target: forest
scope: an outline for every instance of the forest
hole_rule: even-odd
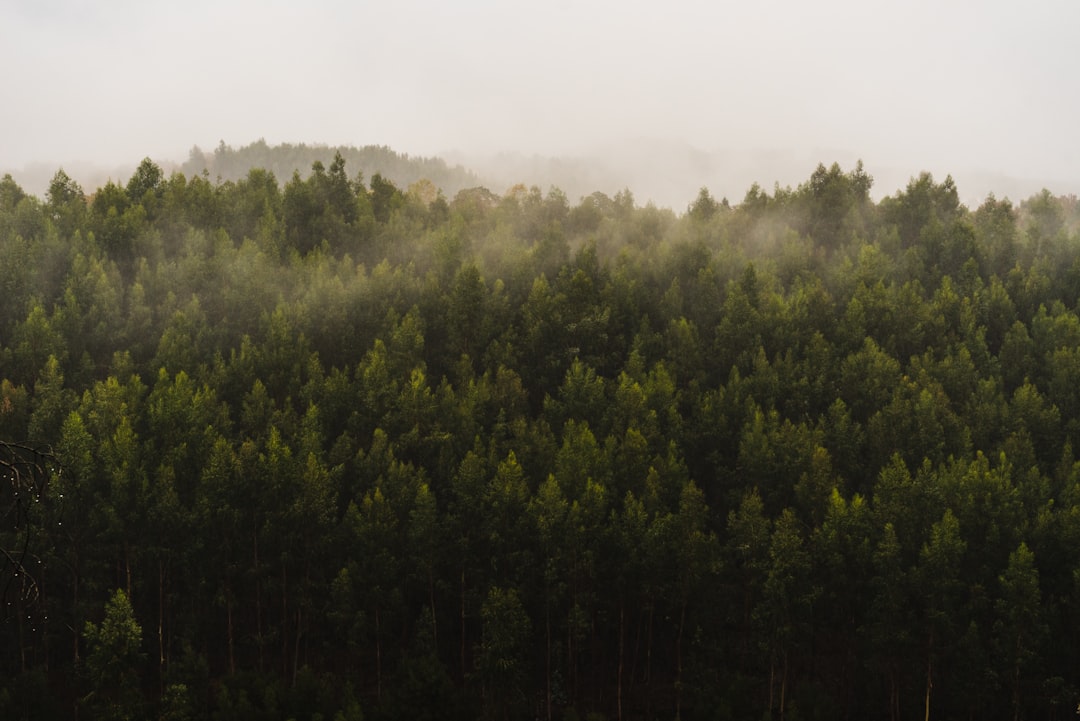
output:
[[[1062,719],[1075,715],[1080,687],[1080,531],[1080,202],[1045,191],[1018,203],[990,196],[974,210],[961,204],[954,181],[923,174],[876,202],[866,169],[819,165],[798,188],[752,186],[736,204],[703,190],[680,211],[638,204],[630,190],[569,200],[559,189],[515,186],[500,195],[478,185],[449,192],[419,172],[407,182],[349,167],[343,153],[282,178],[265,161],[243,173],[171,172],[146,158],[128,180],[87,191],[59,169],[42,199],[4,177],[0,189],[0,719],[308,720],[521,719],[609,721],[665,719]]]

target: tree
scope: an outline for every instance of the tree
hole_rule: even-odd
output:
[[[432,645],[437,651],[438,645],[438,614],[436,600],[436,586],[442,572],[446,553],[446,519],[440,514],[435,496],[427,483],[422,483],[417,490],[415,504],[409,514],[408,537],[415,577],[426,589],[430,616],[431,638]]]
[[[682,487],[677,514],[671,517],[670,540],[673,544],[674,557],[677,570],[677,578],[675,592],[679,618],[677,626],[675,649],[675,717],[679,719],[683,698],[684,676],[684,639],[686,632],[688,609],[692,599],[699,597],[705,579],[719,567],[717,537],[707,529],[708,510],[702,491],[690,480]],[[780,712],[783,719],[783,704]]]
[[[791,668],[791,654],[805,638],[808,625],[808,611],[818,591],[811,576],[811,557],[805,546],[799,524],[792,509],[784,509],[774,526],[768,552],[768,565],[762,589],[762,600],[756,611],[763,646],[768,655],[770,664],[767,711],[771,714],[775,710],[782,721],[785,715]]]
[[[931,174],[923,171],[918,178],[912,178],[904,191],[899,192],[894,196],[883,200],[880,206],[884,222],[896,226],[904,247],[910,247],[918,241],[924,228],[934,222],[941,226],[947,226],[960,210],[958,191],[950,175],[940,184],[935,183]]]
[[[201,526],[199,533],[215,551],[215,555],[221,565],[218,580],[220,587],[214,589],[215,597],[225,610],[226,656],[229,673],[236,673],[237,615],[235,611],[240,594],[242,559],[245,549],[245,530],[257,536],[257,531],[247,519],[251,514],[245,512],[243,500],[243,488],[238,477],[240,468],[236,451],[225,438],[219,437],[214,441],[201,472],[196,509]]]
[[[951,510],[947,508],[940,521],[933,525],[928,541],[923,545],[916,573],[922,600],[922,623],[925,640],[925,679],[924,716],[927,721],[931,718],[931,700],[936,678],[947,668],[948,652],[959,636],[959,630],[963,627],[960,614],[960,602],[962,591],[962,582],[958,575],[967,545],[960,535],[959,523]]]
[[[805,209],[804,232],[815,240],[817,244],[829,250],[835,250],[851,240],[853,235],[863,229],[863,217],[870,202],[869,192],[874,180],[864,171],[861,159],[850,173],[844,174],[838,163],[833,163],[827,170],[823,163],[818,165],[808,182],[799,188],[797,195]]]
[[[1058,200],[1044,187],[1039,193],[1021,204],[1020,209],[1020,222],[1024,224],[1026,233],[1033,253],[1037,254],[1052,241],[1058,240],[1057,236],[1064,230],[1064,214]]]
[[[450,349],[457,354],[478,358],[483,349],[482,344],[486,318],[486,303],[488,292],[485,283],[474,263],[460,269],[454,280],[453,287],[447,305],[447,320]]]
[[[596,233],[604,219],[612,216],[615,209],[614,202],[604,193],[598,191],[582,198],[578,206],[571,209],[567,218],[567,228],[571,233],[582,234]]]
[[[901,718],[902,664],[911,652],[912,606],[909,590],[909,571],[905,568],[901,547],[892,523],[887,522],[873,555],[873,570],[869,582],[872,590],[871,601],[868,611],[866,635],[869,641],[871,658],[887,678],[889,719],[895,721]]]
[[[140,667],[143,656],[141,649],[142,629],[135,618],[129,596],[121,589],[117,589],[106,604],[104,618],[100,625],[87,621],[84,631],[88,649],[85,664],[86,678],[92,690],[83,698],[83,702],[94,712],[94,717],[114,721],[128,721],[141,716],[142,697],[139,685]]]
[[[589,482],[609,483],[610,470],[605,467],[605,459],[598,444],[587,423],[568,420],[563,429],[562,438],[562,445],[555,458],[555,470],[560,485],[571,499],[577,500],[583,497]]]
[[[562,428],[568,420],[583,421],[600,431],[603,427],[601,421],[607,406],[607,382],[593,368],[576,357],[567,370],[556,397],[546,396],[544,403],[545,415],[553,428]]]
[[[483,635],[477,657],[477,670],[484,683],[485,694],[489,699],[488,712],[493,715],[498,714],[505,720],[510,718],[526,700],[524,685],[527,675],[527,643],[531,633],[531,623],[516,589],[494,586],[489,591],[482,607]]]
[[[29,197],[9,173],[5,173],[0,180],[0,212],[11,213],[15,210],[21,201]]]
[[[285,225],[285,236],[288,247],[303,255],[307,254],[318,246],[322,239],[317,236],[317,218],[322,209],[312,190],[312,183],[303,181],[297,171],[284,187],[283,206]],[[319,172],[323,167],[318,164]]]
[[[687,213],[691,218],[698,222],[706,222],[712,219],[722,206],[712,196],[707,187],[702,187],[699,192],[697,198],[692,202],[688,208]]]
[[[398,539],[404,530],[391,502],[379,486],[365,495],[358,513],[350,506],[349,521],[357,547],[361,550],[358,581],[363,584],[362,593],[365,609],[369,612],[370,634],[375,646],[375,667],[377,696],[381,696],[383,687],[384,635],[389,624],[387,616],[402,605],[401,566],[407,559],[400,556]]]
[[[754,641],[754,610],[760,601],[762,590],[769,564],[768,556],[771,530],[771,522],[764,514],[764,505],[756,488],[744,494],[737,509],[730,511],[727,517],[727,538],[724,548],[725,568],[730,570],[725,580],[730,585],[733,598],[732,619],[738,632],[737,644],[741,667],[748,667],[751,661]]]
[[[504,461],[499,463],[494,474],[488,481],[483,497],[485,520],[483,527],[490,554],[488,558],[491,576],[497,584],[509,584],[521,581],[528,566],[529,556],[525,539],[528,535],[528,519],[525,513],[530,495],[525,479],[524,470],[517,460],[515,453],[511,450]]]
[[[553,647],[552,614],[566,587],[566,570],[565,545],[567,537],[567,521],[569,504],[555,475],[549,475],[546,481],[542,483],[527,505],[530,519],[538,538],[538,559],[542,565],[544,605],[545,667],[545,707],[548,720],[552,718],[553,695]]]
[[[136,244],[136,238],[145,227],[147,220],[147,209],[137,200],[133,200],[125,188],[110,181],[95,193],[90,205],[90,219],[89,226],[99,247],[113,259],[129,268],[132,262]],[[137,181],[134,189],[139,190],[143,187]],[[153,200],[153,194],[148,192],[148,200]]]
[[[51,506],[50,479],[57,472],[56,459],[52,453],[23,444],[11,443],[0,438],[0,605],[0,616],[6,633],[15,625],[17,642],[5,633],[0,637],[13,651],[17,645],[19,668],[25,671],[30,656],[28,646],[33,629],[40,621],[26,622],[38,617],[43,605],[44,570],[41,566],[43,532],[48,517],[41,513],[41,505]],[[0,665],[8,660],[0,655]]]
[[[867,425],[867,434],[871,441],[871,467],[883,467],[896,448],[904,448],[904,457],[910,467],[917,467],[925,458],[937,464],[952,456],[961,456],[969,452],[971,443],[970,432],[953,409],[950,400],[939,383],[925,374],[915,379],[905,377],[895,386],[891,402],[871,417]]]
[[[999,201],[991,193],[973,214],[973,219],[976,239],[982,250],[984,276],[1004,277],[1016,262],[1018,249],[1017,214],[1011,202],[1006,198]]]
[[[482,447],[478,446],[466,453],[451,481],[450,515],[448,519],[455,558],[453,583],[458,587],[458,620],[459,642],[458,647],[461,683],[465,683],[468,677],[469,628],[476,613],[475,608],[480,605],[478,588],[488,572],[483,562],[488,552],[488,541],[484,534],[483,525],[487,519],[484,498],[489,470]]]
[[[394,212],[405,205],[405,197],[393,182],[387,179],[381,173],[376,173],[371,177],[370,186],[370,193],[372,209],[375,221],[384,224],[390,220]]]
[[[1022,541],[1018,548],[1010,554],[1007,567],[998,580],[1000,585],[1000,595],[994,606],[998,617],[994,626],[997,652],[1010,688],[1014,721],[1020,720],[1025,702],[1022,692],[1025,687],[1031,685],[1028,672],[1039,660],[1041,647],[1046,634],[1039,580],[1039,572],[1035,565],[1034,554]]]
[[[160,166],[147,157],[142,160],[136,170],[130,178],[126,187],[127,196],[134,202],[140,203],[155,202],[149,198],[158,195],[163,189],[164,175]]]
[[[618,613],[619,617],[616,682],[616,710],[619,721],[623,718],[623,698],[627,686],[633,687],[633,667],[626,673],[627,616],[637,606],[639,615],[644,611],[646,592],[643,586],[647,583],[648,573],[651,569],[647,553],[649,520],[644,504],[628,491],[620,511],[613,510],[607,529],[609,545],[609,556],[615,563],[605,564],[617,594]],[[630,683],[625,682],[628,674]]]
[[[71,389],[65,387],[64,374],[55,356],[50,355],[34,384],[34,390],[28,427],[28,437],[31,442],[38,445],[48,445],[52,439],[57,439],[65,417],[74,404],[75,394]]]
[[[283,203],[281,189],[274,174],[264,169],[253,169],[248,172],[247,176],[236,181],[219,186],[222,210],[226,230],[233,241],[239,243],[246,239],[256,239],[259,233],[260,226],[266,223],[280,223],[283,215]]]
[[[50,218],[56,226],[61,238],[70,238],[76,230],[81,227],[85,219],[87,207],[86,197],[81,186],[69,176],[60,168],[52,179],[46,192],[47,203],[46,208]]]

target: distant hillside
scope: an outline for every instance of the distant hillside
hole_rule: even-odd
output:
[[[207,171],[213,180],[235,181],[245,177],[251,168],[262,168],[272,171],[280,183],[288,182],[295,170],[304,178],[310,174],[313,163],[318,161],[328,166],[338,151],[345,159],[347,171],[352,178],[361,171],[366,181],[377,173],[390,180],[403,190],[420,179],[430,180],[450,198],[463,188],[474,187],[479,184],[478,178],[460,165],[451,166],[439,158],[414,157],[396,152],[385,146],[366,146],[362,147],[291,144],[287,143],[271,146],[261,139],[254,143],[235,149],[223,142],[212,152],[204,152],[197,146],[192,149],[187,160],[179,169],[188,177]]]

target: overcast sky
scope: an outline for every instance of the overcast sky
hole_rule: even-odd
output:
[[[382,144],[410,154],[477,153],[584,154],[639,141],[684,143],[703,151],[779,150],[819,159],[862,157],[872,173],[878,166],[959,174],[976,170],[1055,183],[1056,192],[1080,192],[1080,1],[1001,2],[994,0],[854,0],[702,2],[615,0],[520,2],[513,0],[385,0],[370,2],[241,0],[0,0],[0,169],[35,163],[134,163],[144,156],[182,161],[193,144],[211,150],[221,139],[236,147],[257,140],[359,145]]]

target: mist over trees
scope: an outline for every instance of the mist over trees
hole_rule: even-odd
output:
[[[59,170],[42,199],[0,179],[0,593],[0,718],[219,719],[574,718],[1061,718],[1075,714],[1080,668],[1080,537],[1080,204],[1045,191],[1017,204],[990,196],[974,210],[961,204],[954,181],[923,174],[876,203],[864,167],[819,166],[798,187],[750,187],[740,201],[701,191],[679,211],[636,203],[631,190],[569,199],[560,189],[514,186],[504,193],[424,175],[403,184],[388,170],[359,175],[344,152],[280,174],[277,158],[230,176],[260,144],[236,151],[224,147],[169,175],[147,158],[128,180],[87,191]],[[11,474],[24,458],[40,483],[18,484]]]
[[[386,146],[342,147],[286,143],[270,146],[263,139],[236,149],[222,142],[209,154],[196,146],[191,149],[187,160],[178,169],[188,177],[205,173],[212,179],[237,182],[245,178],[251,169],[267,170],[283,182],[296,172],[305,178],[312,170],[313,163],[319,162],[327,167],[339,154],[354,174],[361,172],[370,176],[377,174],[390,179],[402,188],[422,180],[430,182],[451,196],[462,189],[479,185],[477,177],[459,165],[450,165],[440,158],[411,156],[396,152]]]

